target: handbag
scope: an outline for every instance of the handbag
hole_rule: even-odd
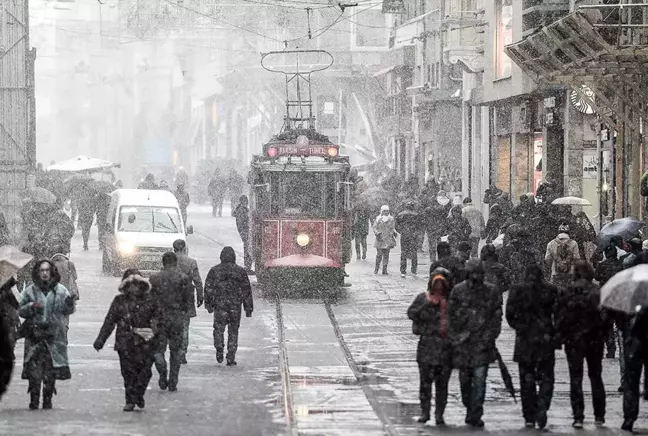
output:
[[[126,303],[126,324],[131,335],[131,339],[136,347],[141,348],[146,351],[150,350],[152,347],[153,341],[155,334],[151,328],[133,328],[131,321],[131,314]]]

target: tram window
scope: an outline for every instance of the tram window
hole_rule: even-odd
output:
[[[284,214],[289,215],[299,215],[303,214],[317,216],[322,215],[323,211],[323,186],[320,179],[320,175],[316,174],[305,174],[284,174]]]

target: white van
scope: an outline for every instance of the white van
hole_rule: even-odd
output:
[[[105,246],[103,251],[102,268],[104,272],[119,276],[128,268],[137,268],[143,271],[158,271],[162,265],[162,256],[165,252],[173,251],[173,242],[178,239],[185,240],[186,231],[177,200],[171,192],[159,190],[120,189],[113,192],[105,231]]]

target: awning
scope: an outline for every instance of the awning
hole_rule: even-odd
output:
[[[382,69],[377,72],[373,74],[373,77],[379,77],[389,73],[389,72],[393,71],[396,67],[396,65],[395,65],[390,66],[390,67]]]
[[[408,21],[397,27],[393,31],[393,41],[390,48],[398,49],[407,46],[412,46],[415,44],[415,40],[420,37],[424,30],[423,27],[423,20],[436,11],[430,11],[430,12],[423,14]]]
[[[96,158],[92,158],[84,156],[76,156],[78,157],[56,163],[47,168],[48,171],[78,172],[99,170],[107,168],[120,167],[120,165],[109,161]]]

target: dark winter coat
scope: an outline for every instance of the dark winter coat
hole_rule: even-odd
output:
[[[191,299],[191,303],[188,316],[193,317],[197,316],[196,309],[196,297],[200,306],[203,304],[204,298],[204,294],[203,285],[198,266],[196,260],[182,253],[176,253],[178,260],[178,269],[190,279]]]
[[[369,233],[370,223],[370,216],[368,212],[364,210],[355,210],[353,216],[353,238],[357,237],[362,238],[367,237]]]
[[[14,343],[11,338],[11,333],[6,321],[6,320],[0,320],[0,400],[6,391],[11,380],[15,359],[13,348],[14,350]]]
[[[401,247],[405,247],[407,249],[415,249],[418,244],[418,239],[423,230],[423,221],[417,212],[411,208],[407,208],[397,215],[395,223],[395,231],[400,234],[401,240]]]
[[[247,241],[249,237],[250,227],[250,218],[249,220],[250,211],[248,207],[242,204],[238,204],[232,214],[235,217],[236,221],[237,230],[243,241]]]
[[[509,324],[516,332],[515,346],[513,360],[517,362],[525,362],[532,363],[547,357],[553,356],[555,349],[560,347],[555,322],[557,307],[558,289],[547,282],[534,283],[525,281],[512,287],[506,304],[506,318]]]
[[[225,182],[221,178],[213,177],[210,181],[208,187],[208,196],[211,198],[223,198],[225,194],[226,189]]]
[[[428,299],[428,292],[423,292],[417,296],[409,308],[407,312],[409,318],[416,326],[420,337],[417,349],[417,362],[424,363],[435,366],[451,366],[452,363],[450,341],[449,336],[443,337],[441,334],[441,313],[440,306],[432,304]]]
[[[170,321],[175,321],[184,317],[189,316],[192,312],[194,298],[189,277],[183,273],[178,267],[166,267],[151,277],[150,282],[152,286],[152,295],[159,305],[161,325],[166,325]]]
[[[240,311],[242,305],[246,315],[252,313],[253,309],[253,301],[252,290],[246,270],[236,264],[236,256],[234,250],[230,247],[225,247],[221,253],[221,263],[213,267],[208,274],[205,283],[205,305],[208,311]]]
[[[610,280],[614,275],[623,270],[623,261],[619,259],[606,259],[596,264],[595,274],[595,278],[599,283],[602,286]]]
[[[426,229],[429,233],[439,237],[445,234],[447,230],[447,225],[448,215],[453,204],[441,205],[436,198],[433,198],[430,205],[425,208],[425,215]]]
[[[16,285],[16,280],[12,278],[0,287],[0,320],[4,322],[5,331],[11,344],[12,354],[17,337],[18,329],[20,325],[20,320],[18,315],[19,303],[13,292],[12,288]]]
[[[449,301],[449,334],[452,346],[453,366],[457,368],[473,368],[489,364],[496,360],[496,340],[501,332],[502,314],[502,296],[500,290],[488,283],[477,284],[467,279],[453,288]]]
[[[49,214],[47,223],[44,230],[44,238],[46,246],[44,255],[48,258],[57,253],[70,253],[70,244],[75,232],[74,225],[72,221],[63,210],[59,209]]]
[[[439,268],[443,268],[449,271],[451,275],[449,279],[451,287],[464,281],[465,279],[465,261],[456,256],[448,256],[439,259],[431,264],[430,269],[431,274],[435,269]]]
[[[533,264],[542,265],[543,257],[534,247],[529,241],[516,239],[510,242],[509,244],[502,248],[499,257],[501,262],[510,274],[510,280],[512,284],[517,284],[524,281],[524,273],[527,267]]]
[[[502,292],[508,291],[511,283],[510,276],[508,269],[502,264],[493,260],[484,261],[484,267],[486,274],[485,281],[495,286]]]
[[[472,232],[472,229],[467,219],[460,217],[456,218],[452,217],[449,217],[446,224],[446,233],[448,236],[448,242],[452,245],[450,246],[456,247],[460,242],[464,242],[468,241],[470,236]],[[457,207],[461,206],[454,206]]]
[[[584,349],[603,342],[608,328],[600,308],[600,290],[599,286],[585,279],[579,279],[565,289],[560,291],[558,295],[556,326],[563,345]]]
[[[94,344],[95,348],[99,350],[103,347],[116,326],[115,342],[114,349],[119,352],[125,351],[133,356],[146,351],[140,346],[136,345],[134,335],[130,328],[150,328],[156,332],[160,315],[158,303],[151,292],[151,286],[148,280],[138,275],[132,275],[120,283],[119,290],[120,294],[115,296],[107,314],[98,336]],[[131,283],[139,286],[135,291],[131,289]]]
[[[496,207],[491,207],[491,211],[486,227],[485,231],[486,235],[486,242],[490,243],[497,238],[500,234],[502,228],[506,220],[500,207],[497,204]],[[500,211],[498,212],[493,210],[495,209]]]

